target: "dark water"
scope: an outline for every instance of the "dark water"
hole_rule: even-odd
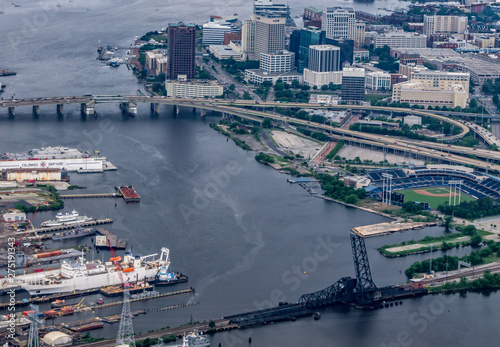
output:
[[[135,331],[140,332],[197,321],[260,308],[282,301],[296,301],[301,294],[325,288],[343,276],[354,276],[348,229],[354,226],[387,221],[385,218],[311,197],[300,187],[286,183],[286,176],[256,162],[253,153],[245,152],[208,127],[209,121],[217,121],[217,115],[209,115],[206,123],[190,110],[183,109],[179,118],[175,118],[171,108],[163,107],[159,119],[151,118],[147,107],[141,106],[135,119],[123,118],[115,106],[98,105],[99,118],[82,118],[75,107],[67,107],[65,117],[57,118],[53,107],[42,107],[40,119],[33,119],[28,108],[18,108],[16,119],[9,119],[5,110],[0,112],[0,151],[16,152],[47,145],[58,145],[100,150],[117,167],[119,171],[93,175],[71,174],[72,183],[89,187],[88,192],[112,192],[117,185],[133,185],[142,197],[141,204],[127,204],[119,200],[103,199],[66,201],[66,210],[74,209],[93,217],[112,217],[115,222],[107,227],[122,238],[128,238],[135,254],[157,253],[163,245],[171,250],[172,270],[182,271],[190,277],[189,283],[174,288],[196,287],[196,294],[132,304],[132,310],[160,308],[180,303],[200,303],[190,307],[147,314],[134,319]],[[50,12],[39,7],[52,1],[25,1],[19,9],[4,1],[4,15],[0,15],[0,36],[7,40],[0,50],[1,67],[17,70],[18,76],[1,79],[9,86],[3,96],[30,97],[84,93],[119,94],[134,93],[140,88],[126,68],[109,69],[94,60],[97,40],[119,46],[128,46],[134,36],[179,19],[201,23],[210,14],[238,13],[245,19],[252,9],[247,1],[221,2],[193,1],[166,5],[161,1],[75,1]],[[324,310],[320,322],[309,319],[217,335],[213,338],[213,346],[247,346],[248,337],[252,336],[252,346],[388,346],[495,345],[500,306],[500,296],[496,293],[426,297],[404,301],[404,305],[371,313],[337,307]],[[385,259],[374,250],[379,246],[444,233],[440,228],[434,228],[366,240],[375,283],[380,286],[402,283],[406,280],[400,272],[414,261],[428,258],[427,254],[399,259]],[[74,316],[71,320],[120,313],[120,306]],[[95,332],[95,336],[115,336],[117,324]],[[389,7],[397,2],[381,1],[366,5],[373,11],[380,7]],[[35,216],[35,225],[54,216],[55,212],[45,212]],[[306,4],[318,7],[352,3],[312,1]],[[289,1],[294,11],[306,6],[298,1]],[[108,257],[110,253],[102,252],[88,257]],[[29,22],[37,24],[33,33],[28,28]],[[98,295],[86,299],[87,303],[97,301]],[[462,255],[467,249],[451,251]]]

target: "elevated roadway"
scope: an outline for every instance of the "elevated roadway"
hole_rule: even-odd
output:
[[[282,115],[244,108],[240,106],[269,108],[280,107],[346,109],[354,109],[406,113],[435,118],[452,124],[461,129],[461,134],[446,137],[445,140],[453,140],[461,138],[470,131],[468,126],[461,122],[425,111],[390,107],[350,105],[330,105],[295,103],[260,102],[240,100],[234,101],[215,99],[185,99],[156,96],[132,95],[95,95],[86,95],[82,96],[70,96],[39,98],[0,100],[0,108],[12,108],[19,106],[55,105],[72,104],[82,104],[82,112],[93,115],[95,104],[103,103],[119,103],[123,111],[131,113],[137,112],[137,103],[148,103],[159,113],[158,104],[174,105],[178,113],[178,107],[189,107],[200,109],[203,115],[208,111],[222,112],[223,116],[233,115],[257,122],[262,122],[265,117],[286,125],[291,124],[326,132],[333,137],[347,139],[352,142],[374,147],[380,147],[402,153],[413,153],[440,161],[472,166],[485,171],[492,170],[500,170],[500,165],[475,159],[469,158],[466,155],[493,161],[500,160],[500,152],[477,150],[470,148],[431,142],[401,140],[376,134],[369,134],[312,122]]]

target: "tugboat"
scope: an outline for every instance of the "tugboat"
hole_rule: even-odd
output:
[[[177,283],[186,282],[188,281],[188,277],[182,274],[176,273],[171,273],[167,271],[170,265],[169,254],[169,249],[164,247],[161,251],[160,259],[164,265],[160,267],[155,277],[155,285],[169,285]]]

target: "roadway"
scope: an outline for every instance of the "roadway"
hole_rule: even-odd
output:
[[[292,124],[325,131],[332,135],[336,134],[351,141],[376,147],[381,147],[404,153],[413,152],[425,157],[472,166],[486,171],[491,170],[500,170],[500,165],[490,163],[466,157],[464,155],[483,157],[487,160],[500,160],[499,152],[475,149],[451,145],[446,145],[437,143],[420,141],[418,145],[408,140],[401,140],[375,134],[369,134],[312,122],[282,115],[235,107],[233,106],[280,107],[315,108],[346,109],[356,109],[408,113],[435,118],[439,120],[448,122],[458,127],[462,130],[461,134],[446,137],[446,140],[459,139],[469,132],[469,127],[461,122],[449,119],[443,116],[424,111],[390,107],[350,105],[323,105],[299,103],[258,102],[241,100],[233,101],[214,99],[186,99],[155,96],[145,96],[141,95],[125,96],[81,96],[9,100],[0,101],[0,107],[59,104],[64,103],[82,103],[86,102],[105,103],[115,103],[127,100],[133,103],[155,103],[197,108],[207,111],[208,110],[230,114],[257,122],[261,122],[265,117],[285,124]]]

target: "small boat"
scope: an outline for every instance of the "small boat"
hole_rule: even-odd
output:
[[[65,300],[58,300],[60,299],[53,301],[51,304],[51,308],[58,308],[62,307],[66,305]]]

